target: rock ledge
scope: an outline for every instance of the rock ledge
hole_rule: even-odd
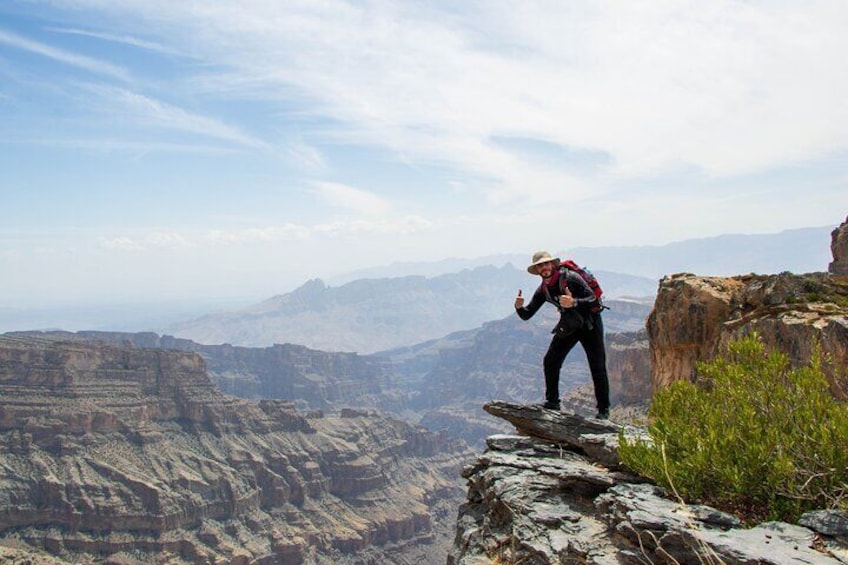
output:
[[[620,431],[627,435],[644,435],[642,430],[559,412],[497,401],[486,404],[483,409],[514,424],[517,434],[489,436],[486,451],[462,472],[468,483],[467,501],[460,507],[454,544],[447,565],[478,565],[513,563],[528,565],[571,563],[612,564],[679,563],[776,564],[848,564],[848,530],[846,516],[835,512],[807,513],[798,525],[772,522],[745,529],[736,517],[707,506],[681,504],[659,487],[629,473],[621,466],[616,450]]]

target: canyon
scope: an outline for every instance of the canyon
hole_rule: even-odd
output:
[[[561,413],[539,409],[540,363],[552,323],[546,316],[527,324],[510,316],[422,343],[366,354],[320,351],[289,343],[260,347],[209,345],[156,333],[78,332],[19,332],[0,336],[0,559],[16,565],[43,563],[133,565],[153,563],[308,564],[448,563],[454,565],[589,563],[701,562],[705,547],[728,563],[845,563],[848,559],[848,516],[824,509],[795,524],[772,523],[743,529],[735,518],[707,507],[685,505],[621,466],[615,450],[619,431],[637,436],[644,430],[621,421],[623,407],[646,407],[653,392],[678,379],[697,380],[697,362],[715,356],[734,338],[756,330],[767,345],[787,352],[796,364],[808,363],[817,349],[827,358],[834,394],[844,391],[848,318],[846,223],[832,233],[833,260],[827,273],[709,277],[680,272],[662,278],[650,313],[641,302],[621,300],[605,315],[614,410],[611,423],[588,419],[586,361],[574,354],[565,368],[563,390],[574,390]]]
[[[482,404],[495,398],[527,403],[538,402],[541,394],[541,361],[550,338],[550,328],[556,323],[554,312],[545,310],[528,323],[513,315],[489,322],[476,329],[453,333],[440,339],[368,355],[354,353],[321,351],[294,344],[278,344],[268,347],[248,347],[226,344],[208,345],[181,338],[149,332],[133,333],[87,331],[75,332],[23,332],[9,335],[79,339],[131,347],[176,350],[197,353],[204,359],[211,380],[223,393],[254,401],[274,399],[291,401],[299,411],[320,410],[329,413],[347,408],[376,410],[437,432],[442,431],[481,448],[487,435],[507,430],[502,423],[481,411]],[[644,405],[650,397],[650,355],[644,324],[650,309],[643,301],[611,300],[604,316],[607,330],[608,361],[612,399],[616,404]],[[585,389],[591,381],[584,356],[579,351],[569,357],[563,371],[563,390]],[[584,391],[566,400],[576,410],[592,411]]]
[[[2,335],[0,339],[0,462],[0,544],[7,548],[24,545],[74,563],[414,563],[444,553],[462,489],[456,477],[470,453],[463,443],[370,411],[348,409],[332,415],[298,412],[290,402],[267,400],[254,403],[223,395],[209,378],[202,357],[193,353],[95,343],[79,338]]]

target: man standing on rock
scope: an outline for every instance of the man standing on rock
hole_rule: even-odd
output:
[[[578,342],[582,345],[587,357],[592,377],[598,412],[596,418],[605,419],[609,417],[610,402],[603,326],[599,301],[587,282],[576,271],[560,266],[560,259],[552,257],[548,251],[539,251],[533,254],[531,265],[526,269],[529,273],[540,276],[542,281],[525,308],[521,289],[515,300],[515,309],[521,320],[528,320],[548,301],[560,311],[560,321],[552,332],[553,337],[543,362],[545,381],[545,401],[543,408],[561,410],[559,387],[560,371],[567,355]]]

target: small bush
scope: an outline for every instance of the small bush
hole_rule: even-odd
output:
[[[650,408],[648,432],[653,442],[629,441],[621,434],[620,455],[626,466],[676,493],[687,502],[702,502],[736,514],[749,523],[766,519],[793,522],[804,512],[812,509],[848,507],[848,406],[832,397],[822,368],[821,355],[817,353],[808,366],[792,368],[786,356],[778,352],[767,352],[758,336],[753,334],[729,345],[727,356],[697,366],[698,384],[680,381],[657,393]]]

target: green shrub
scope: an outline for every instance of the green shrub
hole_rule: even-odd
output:
[[[784,353],[766,351],[758,335],[753,334],[729,345],[727,356],[697,366],[698,384],[680,380],[655,395],[649,413],[648,433],[653,442],[629,441],[622,434],[620,438],[620,456],[627,467],[676,493],[687,502],[702,502],[736,514],[748,522],[773,519],[795,522],[802,513],[812,509],[848,507],[848,405],[837,401],[830,392],[822,367],[821,356],[818,352],[808,366],[793,369]]]

